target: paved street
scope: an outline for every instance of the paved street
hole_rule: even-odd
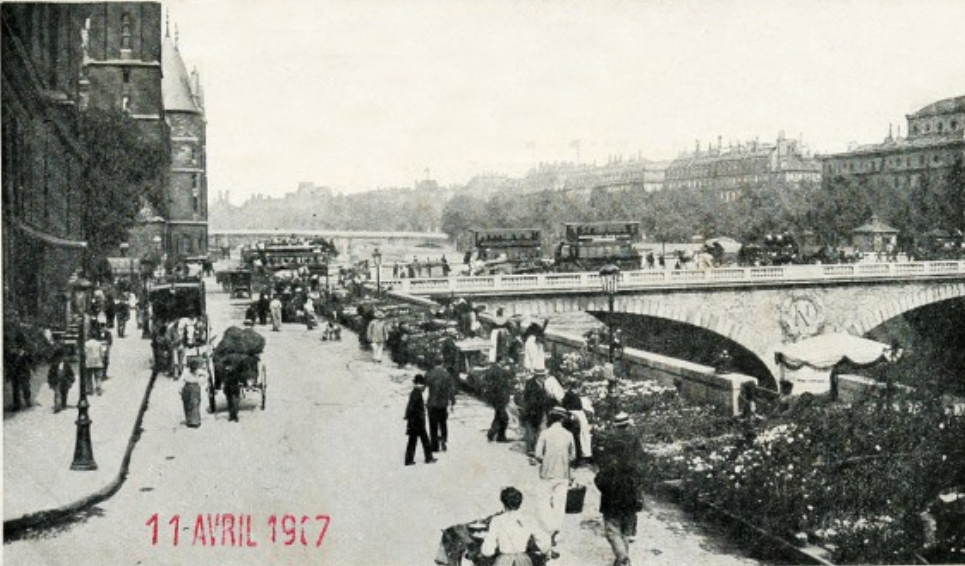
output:
[[[402,417],[413,372],[371,364],[351,333],[340,343],[321,342],[319,332],[306,332],[303,326],[286,325],[281,333],[262,332],[269,339],[265,360],[269,369],[268,409],[261,411],[254,396],[244,400],[240,423],[228,422],[224,397],[219,394],[219,412],[204,415],[201,429],[184,427],[178,383],[159,377],[144,422],[145,432],[136,449],[127,482],[118,494],[69,525],[4,546],[4,562],[13,565],[74,564],[83,556],[85,562],[109,564],[174,564],[223,565],[251,564],[400,565],[432,564],[442,528],[499,511],[498,491],[506,485],[517,485],[529,496],[537,471],[514,446],[486,442],[484,432],[491,414],[489,407],[461,395],[450,421],[450,448],[435,465],[403,466],[404,424]],[[748,564],[754,562],[700,534],[676,509],[658,503],[640,516],[640,537],[634,546],[634,564]],[[584,514],[567,516],[558,565],[604,565],[613,562],[598,514],[598,493],[590,489]],[[216,547],[194,539],[198,514],[251,515],[250,537],[258,546],[222,546],[220,525]],[[241,318],[243,306],[219,292],[208,295],[216,333]],[[280,525],[276,543],[271,543],[270,516],[308,516],[304,547],[297,532],[293,546],[286,546]],[[331,523],[320,546],[316,547],[320,526],[316,515],[329,515]],[[175,548],[170,517],[181,516],[179,543]],[[146,523],[158,513],[159,541],[152,546],[152,527]]]

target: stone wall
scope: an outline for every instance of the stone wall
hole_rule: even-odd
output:
[[[738,415],[740,411],[739,397],[741,388],[744,384],[757,385],[757,380],[749,376],[734,373],[720,374],[710,367],[631,348],[625,348],[622,355],[624,370],[629,378],[634,380],[653,379],[665,385],[676,386],[683,398],[690,402],[708,404],[717,408],[721,413],[732,416]],[[555,357],[560,357],[567,353],[580,350],[583,346],[583,338],[546,330],[546,352]]]

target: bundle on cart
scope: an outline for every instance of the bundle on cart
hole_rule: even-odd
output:
[[[226,329],[222,339],[216,347],[214,351],[215,356],[231,354],[238,354],[252,356],[256,356],[262,353],[266,344],[265,339],[254,330],[233,326]]]

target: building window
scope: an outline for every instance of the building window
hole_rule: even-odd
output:
[[[121,100],[121,110],[125,112],[130,112],[130,94],[123,94]]]
[[[131,50],[131,17],[129,13],[125,12],[122,16],[121,25],[121,50]]]
[[[123,69],[122,70],[122,77],[123,81],[125,84],[130,83],[131,74],[131,70],[129,68],[125,68]]]
[[[958,129],[958,123],[956,120],[952,120],[951,123],[951,129],[954,131]]]

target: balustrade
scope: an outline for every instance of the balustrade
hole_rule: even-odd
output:
[[[811,281],[837,281],[851,279],[895,279],[965,274],[965,261],[940,261],[934,262],[824,265],[799,265],[752,267],[732,267],[697,270],[650,270],[626,271],[621,273],[620,290],[629,290],[651,287],[686,286],[704,287],[723,286],[730,283],[739,284],[770,282],[792,284]],[[386,280],[385,284],[403,293],[424,294],[442,292],[477,292],[543,290],[599,290],[601,286],[599,274],[594,272],[579,273],[555,273],[487,276],[459,276],[447,278],[419,278]]]

